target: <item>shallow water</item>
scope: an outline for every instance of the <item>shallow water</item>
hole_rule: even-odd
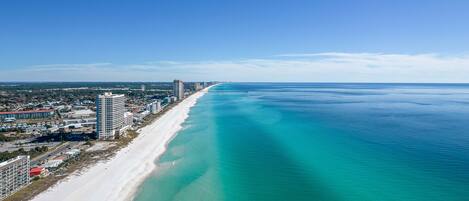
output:
[[[184,128],[169,145],[166,153],[157,161],[158,169],[144,182],[136,196],[136,201],[161,200],[181,200],[196,201],[225,200],[229,201],[276,200],[469,200],[469,85],[415,84],[329,84],[295,83],[226,83],[211,89],[190,112],[190,116],[184,124]]]

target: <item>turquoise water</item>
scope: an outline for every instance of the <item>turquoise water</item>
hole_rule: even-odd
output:
[[[169,145],[167,152],[157,161],[158,169],[144,183],[134,199],[140,201],[159,200],[163,201],[172,200],[202,201],[222,200],[231,201],[338,200],[445,200],[469,200],[469,85],[407,84],[334,84],[228,83],[212,88],[191,111],[183,129]]]

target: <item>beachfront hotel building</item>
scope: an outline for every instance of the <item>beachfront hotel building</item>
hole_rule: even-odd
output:
[[[197,82],[195,83],[194,84],[194,90],[197,91],[204,89],[203,88],[201,83]]]
[[[122,94],[113,94],[109,92],[98,96],[96,100],[96,131],[100,140],[114,139],[118,136],[121,135],[120,130],[124,125],[125,101],[125,96]]]
[[[30,171],[30,158],[26,155],[22,155],[24,156],[19,156],[0,163],[0,200],[2,200],[29,184],[30,178],[29,169]]]
[[[149,104],[149,109],[150,113],[155,114],[156,114],[161,111],[161,102],[158,100],[154,102]]]
[[[184,97],[184,83],[180,80],[174,80],[173,85],[173,91],[175,98],[176,96],[178,100],[182,100]]]
[[[134,117],[133,113],[129,112],[125,112],[124,115],[124,127],[131,127],[133,125],[133,121]]]
[[[31,119],[46,118],[50,117],[54,115],[54,110],[46,109],[43,109],[39,110],[35,110],[21,111],[1,112],[0,113],[0,119],[12,118],[17,119]]]

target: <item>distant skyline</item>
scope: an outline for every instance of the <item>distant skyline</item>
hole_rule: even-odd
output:
[[[461,0],[437,1],[370,0],[286,1],[244,1],[121,1],[99,0],[63,1],[18,1],[1,2],[0,11],[0,81],[170,81],[175,78],[190,81],[212,80],[237,81],[359,82],[469,82],[469,11],[469,2]]]

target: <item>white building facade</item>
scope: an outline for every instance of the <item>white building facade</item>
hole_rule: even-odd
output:
[[[125,112],[124,115],[124,127],[129,126],[131,127],[133,124],[133,120],[134,116],[133,113],[129,112]]]
[[[12,194],[29,184],[30,180],[29,169],[30,171],[30,157],[26,155],[18,156],[9,160],[0,163],[0,201]]]
[[[100,140],[113,139],[120,135],[119,131],[124,125],[125,101],[125,96],[122,94],[113,94],[109,92],[102,95],[98,95],[96,102],[96,129],[98,136]]]
[[[162,107],[161,109],[161,101],[158,100],[150,104],[149,105],[149,110],[152,114],[156,114],[161,111]]]

